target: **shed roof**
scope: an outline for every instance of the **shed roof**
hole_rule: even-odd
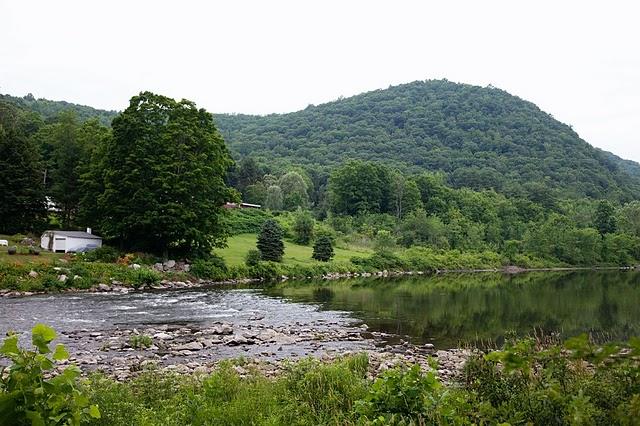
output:
[[[102,237],[82,231],[71,231],[55,230],[50,231],[45,231],[46,234],[50,232],[54,234],[54,235],[58,235],[67,237],[87,239],[97,239],[101,240]]]

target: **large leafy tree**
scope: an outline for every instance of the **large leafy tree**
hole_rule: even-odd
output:
[[[331,208],[335,213],[340,214],[354,215],[364,213],[385,213],[390,211],[391,205],[391,174],[388,168],[380,164],[360,161],[350,161],[334,170],[330,177],[329,188],[331,195]]]
[[[619,210],[618,217],[619,226],[621,230],[631,235],[638,237],[640,237],[640,201],[635,201],[625,205]]]
[[[296,171],[290,171],[281,177],[279,181],[279,185],[282,190],[283,196],[283,208],[286,210],[294,210],[298,208],[304,208],[308,207],[309,203],[307,188],[307,184],[301,174]]]
[[[36,231],[42,224],[46,214],[42,172],[40,158],[37,147],[31,136],[40,124],[38,118],[6,103],[0,101],[0,233],[14,234],[19,232]]]
[[[594,225],[601,235],[605,236],[604,235],[615,232],[617,227],[616,223],[615,212],[614,206],[607,200],[603,200],[598,203],[594,220]]]
[[[100,227],[105,236],[119,240],[124,247],[152,251],[167,256],[169,252],[205,255],[214,247],[223,245],[227,235],[222,219],[224,202],[236,197],[234,192],[225,185],[225,175],[232,162],[223,140],[215,128],[211,114],[185,99],[180,102],[146,91],[131,99],[129,107],[112,121],[113,137],[108,142],[103,153],[104,189],[97,202],[101,214]]]
[[[304,245],[308,245],[311,241],[313,239],[315,222],[310,212],[299,209],[295,214],[293,229],[294,233],[294,241],[300,244]]]

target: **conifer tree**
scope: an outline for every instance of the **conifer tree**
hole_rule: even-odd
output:
[[[35,118],[27,113],[4,102],[0,102],[0,233],[12,234],[21,232],[36,231],[43,223],[46,214],[42,172],[38,150],[30,134],[37,124]]]
[[[313,258],[320,261],[326,262],[330,260],[334,255],[334,250],[332,244],[331,238],[327,235],[320,235],[316,240],[313,249],[312,259]]]
[[[263,225],[257,241],[257,247],[260,252],[262,260],[280,262],[284,253],[283,231],[279,224],[274,219],[266,220]]]

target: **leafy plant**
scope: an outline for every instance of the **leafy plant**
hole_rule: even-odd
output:
[[[205,279],[220,280],[226,278],[228,270],[224,261],[221,257],[212,254],[209,258],[196,260],[191,266],[191,273],[196,277]]]
[[[147,348],[151,347],[153,343],[153,339],[147,335],[143,335],[135,334],[130,336],[129,341],[129,345],[136,349],[140,349]]]
[[[247,252],[247,253],[245,257],[245,265],[249,267],[254,267],[258,265],[261,259],[261,255],[258,249],[252,249]]]
[[[59,374],[51,374],[58,362],[66,360],[69,356],[65,347],[59,343],[52,352],[48,345],[56,338],[55,330],[43,324],[37,324],[32,330],[32,342],[36,350],[32,352],[18,347],[18,336],[14,334],[6,338],[0,348],[0,355],[13,363],[8,368],[0,367],[0,425],[78,425],[91,419],[100,419],[100,411],[96,405],[92,405],[79,381],[80,371],[76,366],[68,366]]]
[[[372,424],[394,424],[403,420],[416,419],[424,419],[426,415],[426,410],[429,406],[429,399],[437,400],[433,396],[439,392],[442,386],[433,372],[422,372],[419,364],[409,367],[401,366],[386,371],[379,377],[372,384],[366,397],[356,403],[356,410],[367,419],[373,420]]]
[[[81,255],[83,259],[88,262],[95,262],[116,263],[120,256],[120,251],[113,247],[104,245],[96,249],[86,252]]]
[[[153,285],[159,282],[162,278],[161,274],[151,269],[145,268],[141,268],[134,271],[133,274],[133,281],[132,283],[134,287],[139,287],[143,285]]]

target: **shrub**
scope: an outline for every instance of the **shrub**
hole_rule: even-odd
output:
[[[356,265],[358,265],[370,270],[404,270],[409,266],[406,261],[405,261],[396,255],[390,252],[376,252],[370,258],[356,257],[352,257],[351,262]]]
[[[63,345],[58,344],[52,354],[49,344],[56,338],[55,330],[43,324],[37,324],[32,330],[32,343],[36,350],[30,351],[18,347],[18,335],[12,335],[5,339],[0,349],[0,356],[9,359],[13,364],[7,368],[0,366],[0,419],[8,420],[17,425],[79,425],[92,419],[100,418],[100,411],[96,405],[90,405],[90,401],[79,381],[81,371],[74,365],[67,367],[61,373],[48,378],[57,363],[68,358],[68,353]]]
[[[195,276],[202,279],[221,280],[226,278],[228,270],[224,261],[220,256],[213,255],[205,260],[201,259],[194,262],[191,266],[190,272]]]
[[[306,245],[310,243],[313,238],[315,221],[311,215],[308,211],[303,211],[299,209],[295,215],[295,219],[293,227],[294,235],[294,241],[299,244]]]
[[[273,218],[272,214],[266,210],[258,209],[232,209],[226,217],[228,228],[230,235],[235,235],[249,233],[258,233],[266,220]]]
[[[138,349],[149,348],[154,343],[151,337],[147,335],[139,335],[135,334],[130,336],[129,341],[129,345],[133,348]]]
[[[120,251],[113,247],[104,245],[96,249],[83,253],[82,256],[83,259],[88,262],[95,262],[116,263],[120,257]]]
[[[282,239],[283,231],[279,224],[274,219],[269,219],[263,225],[257,240],[257,247],[263,260],[279,262],[281,261],[284,253],[284,244]]]
[[[254,278],[260,278],[268,281],[272,281],[278,279],[282,275],[279,268],[278,264],[271,262],[261,262],[250,270],[250,276]]]
[[[251,249],[246,253],[245,260],[245,265],[249,267],[254,267],[258,265],[261,259],[261,257],[260,252],[256,249]]]
[[[144,267],[133,271],[131,284],[135,287],[139,287],[145,285],[153,285],[158,283],[162,279],[162,275],[158,272]]]
[[[417,424],[425,424],[424,420],[428,414],[427,409],[429,404],[425,404],[440,391],[441,385],[433,372],[423,373],[419,365],[415,365],[409,368],[402,366],[386,371],[375,380],[365,398],[356,403],[357,411],[367,419],[375,419],[374,424],[404,424],[403,421],[409,421],[413,419],[418,419]]]

